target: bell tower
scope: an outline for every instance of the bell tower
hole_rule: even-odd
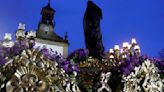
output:
[[[45,46],[50,48],[53,49],[53,50],[58,52],[66,57],[68,53],[68,39],[65,39],[67,38],[67,34],[65,38],[59,36],[59,35],[56,34],[54,30],[55,28],[54,16],[56,11],[51,7],[51,5],[50,0],[48,0],[48,4],[44,7],[42,8],[41,13],[41,18],[38,25],[38,29],[36,31],[36,45],[41,46]]]
[[[54,17],[55,11],[52,7],[51,9],[50,0],[48,0],[48,4],[44,7],[42,8],[41,13],[41,19],[39,23],[37,33],[36,32],[37,37],[46,38],[49,36],[54,36],[55,35],[54,30],[55,25],[54,21]]]
[[[52,7],[51,9],[50,2],[50,0],[48,0],[48,5],[42,8],[41,14],[42,16],[41,23],[43,23],[49,25],[54,25],[54,21],[53,23],[54,20],[54,17],[55,11]]]

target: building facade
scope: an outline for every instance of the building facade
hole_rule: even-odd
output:
[[[66,57],[67,57],[68,53],[68,43],[69,43],[67,39],[67,32],[64,38],[61,37],[54,32],[55,25],[54,18],[55,10],[50,6],[50,2],[48,2],[48,5],[42,8],[41,13],[41,19],[38,25],[38,29],[36,31],[36,37],[35,42],[36,40],[36,46],[46,46],[48,48],[52,49],[54,51],[58,52],[58,54],[60,54]]]
[[[51,50],[52,51],[57,52],[57,54],[62,55],[65,57],[69,56],[68,55],[68,47],[69,43],[67,39],[67,33],[66,33],[64,38],[62,37],[61,37],[54,32],[55,26],[54,17],[55,11],[50,5],[50,1],[49,1],[47,6],[43,7],[41,11],[41,20],[39,22],[37,30],[34,33],[33,31],[25,32],[25,24],[21,23],[19,23],[18,29],[15,34],[17,40],[23,39],[24,37],[29,35],[34,37],[35,35],[35,47],[41,46],[39,47],[45,47]]]

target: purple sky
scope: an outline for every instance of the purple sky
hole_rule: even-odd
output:
[[[120,45],[125,41],[131,41],[131,38],[135,37],[141,47],[141,52],[144,54],[148,54],[152,56],[157,56],[159,51],[164,47],[164,0],[92,0],[103,10],[103,19],[101,22],[101,26],[103,38],[103,43],[106,51],[111,48],[116,44]],[[56,23],[55,32],[61,36],[63,36],[66,31],[68,32],[70,44],[69,49],[69,53],[75,49],[80,48],[85,48],[83,29],[82,21],[84,13],[86,8],[87,0],[51,0],[51,5],[56,11],[55,19]],[[26,30],[28,31],[32,29],[37,29],[38,23],[41,17],[40,14],[42,7],[46,5],[48,0],[1,0],[0,5],[0,39],[2,39],[5,32],[14,33],[16,30],[19,22],[22,22],[26,24]]]

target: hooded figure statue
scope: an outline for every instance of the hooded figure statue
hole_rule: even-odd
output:
[[[89,55],[95,58],[102,59],[103,57],[104,52],[104,48],[102,42],[102,36],[100,28],[100,21],[102,18],[102,12],[100,8],[95,4],[91,1],[88,1],[86,10],[83,21],[83,26],[84,30],[85,40],[86,47],[89,51]]]

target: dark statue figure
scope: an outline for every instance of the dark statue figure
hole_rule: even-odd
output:
[[[100,21],[102,18],[102,12],[100,8],[95,4],[91,1],[88,1],[87,6],[87,8],[84,16],[83,23],[84,30],[85,40],[86,47],[89,51],[89,55],[93,57],[95,57],[99,59],[102,59],[103,57],[104,52],[104,48],[102,42],[102,36],[100,28]]]

